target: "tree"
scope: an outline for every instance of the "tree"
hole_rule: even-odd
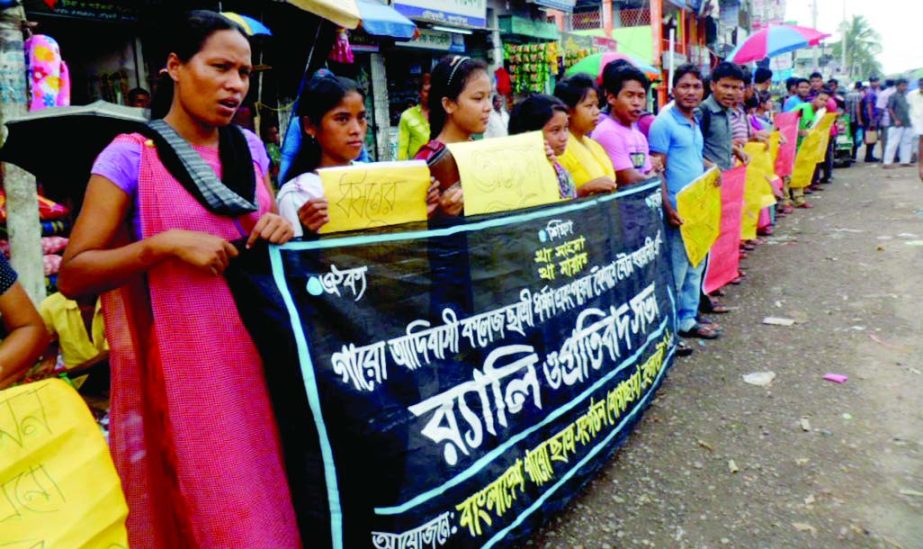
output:
[[[845,34],[846,52],[846,67],[850,79],[867,78],[872,75],[882,75],[882,67],[878,57],[882,51],[880,34],[872,27],[863,15],[854,15],[851,20],[844,22],[839,29]],[[838,59],[842,58],[843,52],[843,40],[832,44],[833,56]]]

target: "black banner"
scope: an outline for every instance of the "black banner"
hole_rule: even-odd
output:
[[[271,271],[244,260],[228,275],[242,314],[262,353],[283,440],[293,495],[306,545],[389,549],[506,545],[524,537],[564,504],[609,460],[646,407],[673,359],[675,311],[661,208],[659,180],[613,195],[518,212],[458,220],[443,227],[400,228],[400,232],[363,233],[288,244],[269,250]]]

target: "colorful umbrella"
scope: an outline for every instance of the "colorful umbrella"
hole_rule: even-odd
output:
[[[602,73],[606,65],[617,60],[625,60],[644,72],[650,77],[655,78],[659,78],[661,74],[660,70],[654,67],[628,55],[617,52],[605,52],[590,55],[581,60],[566,71],[565,76],[571,76],[578,74],[586,74],[596,78],[599,83],[602,78]]]
[[[263,35],[272,36],[271,30],[261,22],[251,17],[238,14],[234,12],[221,12],[223,16],[233,21],[242,27],[246,31],[249,36]]]
[[[747,38],[732,51],[727,59],[732,62],[742,64],[756,61],[794,51],[802,48],[814,46],[824,39],[831,36],[813,29],[791,25],[772,25],[755,33]]]

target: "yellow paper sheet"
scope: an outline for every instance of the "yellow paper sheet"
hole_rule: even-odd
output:
[[[677,212],[683,221],[680,228],[689,261],[695,268],[704,260],[720,233],[722,202],[721,189],[715,184],[720,175],[720,171],[716,168],[712,168],[677,194]]]
[[[329,205],[329,222],[320,229],[319,233],[328,233],[371,228],[427,220],[426,198],[430,182],[430,173],[425,162],[419,161],[357,164],[347,167],[318,170]]]
[[[830,137],[830,131],[836,115],[831,113],[825,115],[820,121],[809,133],[805,138],[796,156],[794,169],[790,184],[791,188],[804,188],[811,184],[816,165],[824,160]]]
[[[514,210],[556,202],[560,200],[560,192],[556,175],[546,156],[542,132],[531,132],[504,138],[494,138],[471,142],[451,144],[448,147],[458,165],[464,196],[466,216]]]
[[[769,181],[775,177],[771,154],[771,148],[762,143],[749,142],[745,146],[745,151],[750,157],[750,162],[747,168],[747,172],[741,230],[741,237],[745,240],[751,240],[756,238],[757,228],[761,209],[773,205],[776,201]]]
[[[125,520],[128,510],[105,440],[86,406],[75,390],[61,380],[53,379],[21,386],[0,392],[0,548],[68,548],[89,547],[128,548]]]

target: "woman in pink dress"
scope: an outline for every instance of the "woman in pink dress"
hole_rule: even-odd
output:
[[[250,45],[244,32],[235,23],[214,12],[195,11],[170,30],[172,45],[157,93],[171,95],[168,113],[152,113],[154,120],[144,134],[119,135],[97,159],[60,273],[60,290],[69,297],[102,292],[112,371],[111,433],[112,451],[129,507],[129,540],[132,547],[182,547],[287,548],[301,545],[284,469],[277,431],[259,356],[239,317],[230,291],[221,274],[242,247],[254,246],[260,240],[282,244],[294,234],[291,225],[275,213],[268,180],[268,160],[257,136],[230,124],[248,89],[252,69]]]

